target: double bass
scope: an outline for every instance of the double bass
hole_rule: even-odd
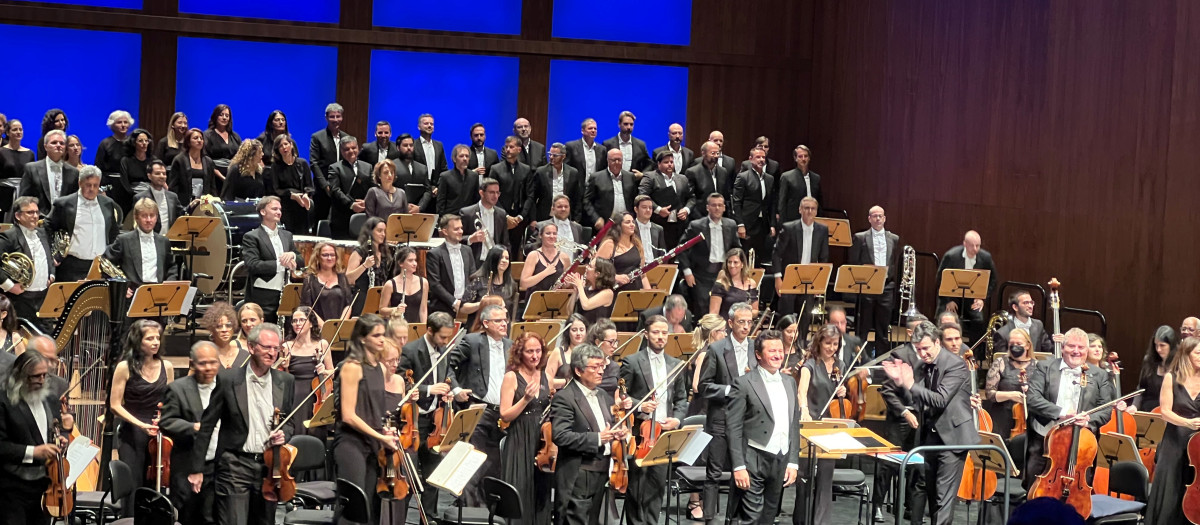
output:
[[[1119,410],[1114,406],[1112,410],[1112,418],[1100,428],[1101,435],[1110,434],[1117,434],[1130,437],[1137,436],[1137,426],[1135,418],[1129,413]],[[1100,364],[1107,367],[1118,396],[1120,395],[1120,367],[1118,355],[1114,352],[1110,352],[1105,363]],[[1109,494],[1109,468],[1097,465],[1094,475],[1093,484],[1094,490],[1099,493]],[[1118,495],[1122,499],[1133,500],[1133,496],[1125,495]],[[1137,452],[1135,439],[1135,452]]]
[[[973,458],[969,457],[965,462],[958,492],[958,498],[968,501],[984,501],[990,499],[995,493],[997,486],[997,476],[995,472],[976,466]],[[979,408],[973,408],[973,421],[977,432],[993,432],[993,422],[988,412]],[[968,350],[963,356],[969,372],[971,393],[973,397],[978,395],[978,384],[977,365],[972,352]]]
[[[1087,471],[1094,464],[1097,451],[1097,440],[1092,432],[1075,423],[1076,419],[1083,416],[1080,412],[1084,392],[1088,383],[1087,373],[1088,366],[1085,362],[1081,368],[1079,383],[1080,392],[1076,408],[1076,417],[1057,424],[1045,437],[1045,454],[1047,466],[1043,474],[1039,474],[1028,492],[1028,498],[1049,497],[1059,500],[1074,508],[1080,516],[1087,517],[1091,515],[1092,500],[1092,489],[1087,480]]]
[[[146,480],[155,482],[155,490],[161,493],[164,480],[170,480],[170,457],[173,447],[173,439],[164,435],[159,426],[163,404],[159,402],[152,424],[157,430],[155,437],[148,444],[148,454],[151,460],[146,470]]]

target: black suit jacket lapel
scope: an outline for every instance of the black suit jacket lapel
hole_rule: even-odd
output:
[[[132,237],[133,245],[130,249],[135,256],[132,270],[137,282],[145,283],[145,279],[142,274],[141,261],[143,261],[143,255],[138,231],[135,231]]]
[[[1047,393],[1046,398],[1052,402],[1057,403],[1059,392],[1059,386],[1061,378],[1061,371],[1060,367],[1062,362],[1060,358],[1053,361],[1046,374],[1047,381],[1046,390]]]
[[[772,408],[772,401],[768,392],[764,381],[760,374],[756,373],[749,378],[749,381],[753,390],[757,395],[765,410],[768,420],[774,421],[774,416]]]
[[[203,402],[199,394],[199,385],[193,378],[187,388],[184,388],[184,401],[186,412],[186,416],[191,419],[198,421],[204,410]]]

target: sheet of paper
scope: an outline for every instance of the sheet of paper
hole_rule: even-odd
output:
[[[891,453],[878,454],[877,457],[882,460],[899,465],[903,460],[907,453],[903,452]],[[923,458],[920,453],[916,453],[910,458],[908,464],[913,465],[919,465],[924,463]]]
[[[487,454],[474,449],[469,443],[460,441],[448,452],[443,460],[427,480],[430,484],[449,491],[460,497],[465,486],[475,475],[487,458]]]
[[[822,449],[826,451],[834,451],[857,450],[866,448],[861,443],[845,432],[834,433],[811,437],[810,439]]]
[[[94,458],[99,454],[100,448],[92,443],[90,439],[85,436],[79,436],[73,440],[66,450],[66,457],[70,465],[70,469],[66,483],[66,487],[73,487],[78,479],[89,465]]]
[[[181,309],[181,315],[187,315],[189,312],[193,303],[194,298],[199,288],[193,287],[189,287],[182,306]]]
[[[712,436],[702,431],[697,431],[693,436],[686,447],[680,452],[679,461],[688,465],[693,465],[700,455],[706,448],[708,444],[711,440]]]

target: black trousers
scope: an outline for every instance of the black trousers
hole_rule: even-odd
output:
[[[903,512],[903,508],[910,508],[918,515],[923,515],[925,506],[925,469],[910,465],[906,481],[907,488],[900,494],[895,496],[893,512]],[[877,507],[882,504],[886,495],[891,492],[898,474],[898,468],[889,463],[877,461],[877,470],[873,482],[872,505]],[[889,442],[895,444],[905,451],[910,450],[917,445],[917,432],[902,418],[896,420],[889,414],[885,434]]]
[[[835,465],[835,461],[831,459],[818,459],[815,480],[816,495],[815,500],[816,510],[814,524],[825,524],[830,523],[830,511],[832,500],[832,481]],[[813,488],[808,482],[810,466],[807,459],[801,459],[799,463],[798,478],[796,484],[796,497],[792,515],[792,521],[794,525],[799,525],[807,523],[809,515],[807,505],[810,492]]]
[[[256,456],[239,452],[225,451],[220,456],[215,475],[216,522],[220,525],[270,525],[274,523],[277,503],[268,501],[262,495],[262,485],[266,470],[265,464]]]
[[[499,443],[504,434],[498,427],[499,412],[498,408],[489,405],[485,410],[468,442],[477,449],[487,454],[488,458],[472,480],[468,484],[463,493],[467,506],[485,507],[487,501],[482,489],[482,478],[490,476],[499,479],[501,475],[500,450]]]
[[[245,302],[252,302],[258,304],[263,310],[263,322],[270,323],[277,323],[277,313],[281,298],[281,291],[274,290],[250,286],[245,298]]]
[[[214,502],[214,476],[216,461],[207,461],[203,469],[204,476],[200,493],[194,493],[191,484],[187,479],[188,473],[178,470],[173,470],[170,482],[170,499],[178,514],[181,525],[211,525],[215,523],[213,512]]]
[[[720,477],[722,473],[729,470],[731,461],[729,454],[728,443],[724,427],[713,427],[705,431],[711,434],[712,438],[706,450],[706,477],[702,492],[703,514],[706,521],[714,520],[719,512],[719,505]],[[731,513],[736,506],[736,502],[733,496],[733,491],[730,491],[729,501],[726,508],[726,513]]]
[[[925,454],[927,499],[930,503],[930,516],[932,525],[951,525],[964,464],[967,453],[963,451],[943,451]],[[930,445],[941,445],[945,444],[937,433],[930,430],[926,434],[923,444]]]
[[[738,502],[734,516],[734,523],[741,525],[771,525],[779,512],[783,489],[787,461],[786,454],[772,454],[747,446],[745,457],[750,479],[749,487],[744,490],[737,488],[735,483],[730,493],[731,500],[737,493]]]
[[[29,481],[19,480],[5,473],[0,475],[4,476],[0,481],[0,494],[5,495],[0,499],[5,502],[3,510],[0,514],[0,524],[7,525],[48,525],[51,521],[49,516],[42,507],[41,501],[42,495],[48,485],[48,477],[35,481]]]
[[[85,279],[92,265],[92,261],[78,258],[71,255],[65,256],[55,272],[55,282],[80,281]]]
[[[857,334],[866,342],[866,332],[874,331],[876,335],[875,354],[880,355],[892,347],[889,341],[890,333],[890,325],[897,315],[893,310],[895,302],[895,283],[889,283],[885,288],[883,294],[876,296],[862,295],[863,315],[863,322],[857,325]]]
[[[147,467],[152,464],[148,456],[148,445],[151,438],[141,429],[126,421],[121,421],[118,433],[119,441],[118,450],[119,458],[129,466],[134,474],[134,487],[154,487],[154,481],[147,478]],[[164,460],[170,459],[164,456]],[[168,479],[163,482],[168,483]]]
[[[369,523],[378,525],[380,516],[380,498],[376,490],[376,485],[378,478],[378,465],[375,454],[368,450],[354,439],[349,438],[336,440],[332,450],[337,471],[337,477],[345,479],[360,487],[367,496],[369,516]]]
[[[324,190],[319,188],[314,192],[312,205],[309,211],[313,214],[311,222],[313,229],[313,235],[318,235],[317,228],[317,222],[323,220],[328,220],[330,217],[330,212],[332,204],[331,196]]]
[[[659,521],[659,514],[661,510],[666,489],[667,465],[640,467],[631,461],[629,467],[629,483],[624,506],[625,523],[632,525],[656,525]]]
[[[1022,486],[1028,491],[1038,476],[1043,474],[1046,466],[1046,461],[1044,456],[1045,448],[1045,437],[1038,433],[1033,429],[1032,425],[1028,425],[1026,435],[1026,462],[1022,480]]]
[[[608,477],[606,473],[597,471],[581,470],[576,473],[571,489],[558,496],[559,500],[558,504],[561,523],[565,525],[597,525],[600,521],[601,512],[605,507],[605,493],[607,489]]]
[[[441,462],[442,456],[432,450],[423,442],[419,449],[416,457],[422,480],[427,479],[436,469]],[[438,504],[439,492],[437,488],[425,482],[424,489],[420,500],[426,516],[431,517],[438,517]],[[431,430],[422,429],[421,435],[428,436],[431,432]]]
[[[697,319],[708,313],[711,290],[715,281],[716,273],[720,268],[720,264],[710,265],[706,268],[693,268],[693,275],[695,279],[695,286],[688,287],[688,298],[689,307],[694,315]],[[723,317],[727,312],[722,312]]]

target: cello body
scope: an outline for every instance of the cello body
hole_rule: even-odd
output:
[[[974,461],[969,455],[964,464],[962,478],[961,476],[957,497],[967,501],[984,501],[991,498],[995,494],[997,486],[997,473],[976,466]],[[989,413],[981,409],[974,409],[974,420],[977,431],[992,432],[994,424]],[[964,356],[970,375],[971,390],[973,395],[978,395],[977,369],[972,355],[969,351]]]
[[[1088,429],[1072,422],[1068,424],[1060,424],[1053,428],[1045,439],[1045,455],[1047,467],[1043,474],[1038,475],[1028,493],[1028,498],[1051,497],[1067,504],[1074,508],[1080,516],[1086,519],[1091,516],[1091,505],[1092,487],[1088,485],[1087,476],[1088,469],[1094,464],[1097,451],[1097,441],[1095,435]],[[1078,413],[1088,381],[1087,371],[1089,367],[1085,362],[1081,368],[1079,383],[1080,388],[1079,403],[1075,409]]]
[[[1200,523],[1200,475],[1194,476],[1192,482],[1186,486],[1182,501],[1182,509],[1185,517],[1193,524]],[[1200,432],[1192,434],[1188,440],[1186,452],[1189,462],[1193,469],[1200,473]]]

